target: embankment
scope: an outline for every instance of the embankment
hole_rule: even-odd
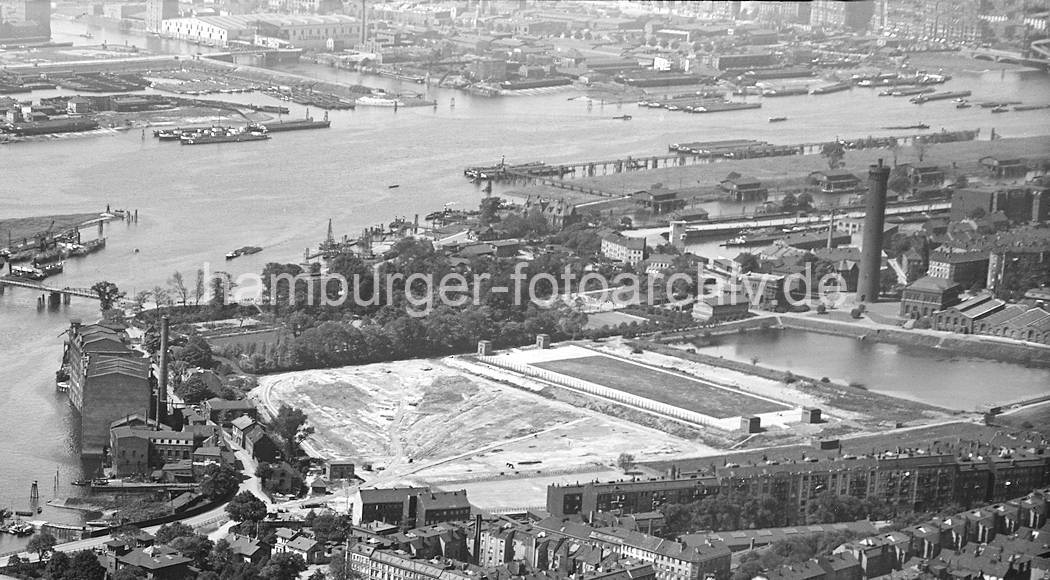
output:
[[[844,336],[877,342],[913,347],[928,348],[951,352],[959,355],[976,357],[1036,367],[1050,367],[1050,348],[1013,343],[971,335],[955,335],[944,333],[937,334],[886,327],[882,328],[872,328],[856,325],[808,318],[781,316],[777,318],[777,326],[840,336]]]

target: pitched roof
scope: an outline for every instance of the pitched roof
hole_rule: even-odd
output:
[[[293,550],[307,552],[313,551],[320,546],[318,542],[305,536],[298,536],[287,543],[287,548]]]
[[[914,290],[930,292],[937,292],[942,293],[954,287],[959,287],[959,284],[948,279],[930,276],[926,276],[917,280],[908,286],[905,290]]]
[[[122,556],[118,556],[118,560],[129,566],[137,566],[149,570],[159,570],[175,566],[188,564],[191,560],[168,548],[157,546],[151,546],[151,547],[139,550],[134,550]]]

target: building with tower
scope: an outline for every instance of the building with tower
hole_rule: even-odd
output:
[[[146,28],[148,32],[160,33],[162,30],[162,24],[164,20],[179,18],[179,13],[178,0],[148,0],[146,14]]]

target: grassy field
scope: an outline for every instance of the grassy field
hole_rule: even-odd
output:
[[[664,403],[721,419],[737,416],[782,411],[788,409],[787,406],[715,386],[685,376],[646,367],[606,356],[593,356],[532,363],[534,366]]]
[[[53,219],[54,221],[53,231],[59,232],[98,217],[99,213],[90,213],[65,214],[23,218],[0,219],[0,247],[7,247],[9,237],[15,245],[25,238],[29,238],[36,234],[45,232],[49,227]]]

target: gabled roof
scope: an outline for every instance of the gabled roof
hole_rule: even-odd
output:
[[[298,536],[287,543],[287,548],[293,550],[305,552],[309,552],[317,549],[320,545],[318,542],[305,536]]]
[[[954,287],[959,287],[959,284],[948,279],[930,276],[926,276],[919,279],[907,286],[906,290],[913,290],[931,292],[937,292],[942,293]]]
[[[139,550],[134,550],[122,556],[117,557],[118,561],[130,566],[137,566],[150,571],[154,571],[181,565],[187,565],[191,560],[168,548],[157,546],[154,546]]]
[[[254,419],[246,415],[243,415],[238,417],[231,422],[232,426],[242,431],[243,431],[252,425],[257,423]]]
[[[147,380],[149,373],[149,361],[144,358],[132,358],[123,356],[97,355],[89,358],[87,374],[90,377],[98,377],[110,375],[120,375],[136,379]]]

